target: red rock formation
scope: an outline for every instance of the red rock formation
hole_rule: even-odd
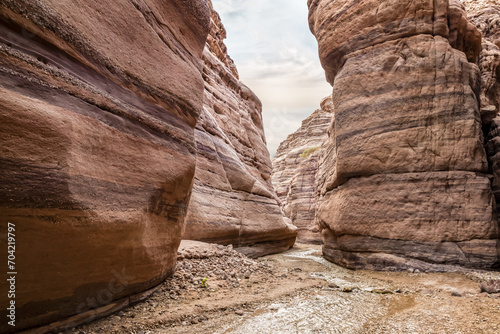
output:
[[[202,54],[209,28],[209,9],[204,1],[156,0],[113,1],[113,5],[102,1],[6,0],[0,4],[0,69],[1,77],[0,100],[0,218],[2,246],[6,245],[7,222],[15,224],[16,246],[16,328],[8,326],[3,315],[0,332],[10,332],[48,323],[83,312],[88,313],[69,319],[69,325],[94,319],[97,314],[111,312],[140,298],[142,293],[163,281],[173,270],[194,176],[196,152],[194,130],[203,102]],[[2,306],[6,306],[6,281],[1,279]],[[62,322],[45,329],[53,329],[66,325]],[[6,247],[2,247],[1,258],[6,259]]]
[[[211,29],[203,55],[205,84],[204,107],[195,131],[198,153],[194,187],[186,221],[186,228],[183,238],[223,244],[233,244],[236,249],[250,256],[260,256],[285,250],[293,246],[297,233],[295,228],[283,217],[270,178],[272,168],[263,130],[261,102],[251,90],[238,80],[237,70],[227,52],[223,39],[227,36],[218,14],[212,10]]]
[[[476,62],[479,56],[481,36],[467,19],[459,3],[442,0],[412,2],[404,1],[354,1],[308,0],[311,30],[318,40],[320,57],[329,82],[333,84],[335,123],[330,132],[324,168],[323,200],[317,213],[323,240],[325,257],[335,262],[352,268],[448,270],[455,266],[490,268],[499,262],[499,228],[488,178],[479,106],[480,74]]]
[[[316,221],[316,210],[319,198],[318,182],[317,182],[319,163],[324,154],[324,143],[328,136],[328,128],[332,122],[333,112],[332,97],[327,97],[321,103],[321,108],[317,110],[303,122],[300,128],[281,143],[273,162],[273,169],[272,180],[282,204],[285,215],[291,219],[294,225],[298,227],[298,241],[305,243],[321,243],[321,239]]]

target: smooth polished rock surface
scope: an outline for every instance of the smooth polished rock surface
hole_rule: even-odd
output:
[[[0,323],[0,332],[10,332],[54,322],[76,314],[84,314],[55,324],[51,330],[93,320],[99,314],[106,314],[140,299],[139,294],[161,283],[173,270],[192,187],[196,161],[194,128],[203,106],[204,84],[201,57],[209,29],[210,13],[205,1],[156,0],[114,1],[113,5],[100,1],[7,1],[0,5],[0,199],[1,245],[7,245],[7,223],[15,224],[16,254],[16,327],[9,327],[6,320]],[[7,291],[7,282],[2,279],[0,291]],[[7,259],[6,248],[2,247],[2,259]],[[4,306],[8,295],[2,293],[1,301]]]

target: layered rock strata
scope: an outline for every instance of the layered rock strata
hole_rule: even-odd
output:
[[[402,1],[354,1],[308,0],[310,29],[318,40],[320,58],[328,80],[332,84],[335,121],[329,135],[321,192],[322,198],[317,215],[324,244],[323,251],[327,259],[349,267],[388,270],[415,268],[427,270],[452,270],[457,266],[475,268],[492,268],[499,263],[499,229],[492,192],[487,174],[488,165],[484,148],[479,98],[481,83],[477,62],[481,48],[481,36],[467,17],[460,3],[444,0],[412,2]]]
[[[286,250],[293,246],[297,234],[296,229],[282,213],[270,178],[272,166],[267,148],[263,127],[261,102],[254,93],[239,80],[237,71],[223,43],[226,33],[218,14],[212,9],[210,33],[203,54],[205,87],[204,106],[195,130],[197,146],[197,166],[193,191],[186,221],[184,239],[224,244],[231,244],[238,250],[252,257],[260,256]]]
[[[3,268],[7,268],[7,225],[15,228],[15,264],[11,271],[17,272],[15,297],[16,317],[15,327],[9,326],[5,320],[8,287],[5,278],[0,282],[3,320],[0,324],[0,332],[12,332],[66,318],[41,330],[57,330],[94,319],[96,315],[108,313],[142,298],[141,293],[162,282],[173,270],[195,172],[196,152],[194,129],[203,105],[204,86],[201,57],[209,29],[209,6],[202,0],[183,1],[177,0],[114,1],[113,5],[93,0],[72,2],[49,0],[34,1],[6,0],[0,3],[0,170],[0,214]]]
[[[495,195],[497,208],[500,208],[500,117],[498,117],[500,109],[500,4],[489,1],[480,0],[482,1],[463,1],[467,9],[469,16],[483,34],[482,47],[479,59],[479,65],[481,72],[481,90],[480,94],[481,106],[481,112],[484,130],[487,134],[486,150],[490,164],[490,171],[493,176],[492,187]]]
[[[328,137],[328,129],[333,119],[333,106],[331,97],[326,97],[321,103],[321,107],[303,121],[301,127],[280,144],[273,162],[273,169],[272,180],[278,196],[280,198],[285,215],[292,220],[293,224],[298,228],[298,241],[304,243],[312,243],[317,244],[321,243],[321,239],[316,221],[316,210],[319,198],[318,184],[317,179],[318,175],[319,163],[325,152],[324,143]]]

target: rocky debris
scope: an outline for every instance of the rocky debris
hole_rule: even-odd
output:
[[[288,252],[269,256],[262,259],[276,274],[268,280],[250,284],[241,284],[236,288],[230,285],[217,289],[194,286],[182,290],[175,300],[170,297],[170,288],[166,285],[146,301],[116,314],[72,331],[79,334],[102,333],[235,333],[308,333],[312,330],[334,332],[338,330],[364,332],[367,327],[369,333],[398,333],[471,332],[497,333],[500,323],[499,294],[480,293],[478,283],[499,278],[499,272],[471,271],[467,273],[424,273],[353,271],[322,260],[318,245],[299,245]],[[180,247],[184,249],[195,247],[200,250],[190,252],[188,258],[208,260],[205,256],[210,253],[222,252],[239,256],[228,248],[220,248],[216,245],[186,245],[184,240]],[[463,294],[460,298],[451,295],[453,291]],[[226,257],[230,264],[234,259],[230,255]],[[343,288],[350,288],[352,292],[342,292]],[[287,279],[278,277],[287,272]],[[178,259],[181,264],[186,259]]]
[[[228,54],[223,41],[226,36],[226,32],[218,14],[209,2],[211,9],[210,33],[203,53],[205,89],[204,94],[204,107],[195,130],[195,136],[197,144],[197,164],[193,192],[189,206],[183,239],[198,240],[223,244],[231,244],[253,258],[286,250],[293,246],[297,234],[296,229],[282,213],[270,178],[272,166],[266,144],[262,119],[262,105],[256,95],[238,79],[237,70]]]
[[[286,216],[291,219],[293,224],[298,227],[298,241],[304,243],[321,243],[321,239],[316,221],[316,207],[318,203],[319,195],[317,176],[320,161],[324,153],[324,142],[328,136],[328,128],[332,122],[333,116],[333,108],[331,96],[322,100],[320,109],[316,110],[313,114],[303,121],[301,127],[295,132],[289,135],[286,140],[281,143],[273,160],[272,182],[281,201],[283,210]]]
[[[13,224],[20,241],[16,246],[16,271],[20,273],[16,281],[16,309],[18,316],[15,331],[54,322],[78,313],[83,314],[69,320],[68,326],[91,319],[101,312],[108,313],[144,297],[141,293],[161,283],[173,270],[192,186],[196,160],[194,128],[202,110],[204,84],[201,59],[210,23],[210,12],[206,2],[201,0],[137,1],[116,0],[113,4],[97,1],[41,1],[7,0],[0,4],[0,170],[0,222],[3,245],[8,221]],[[12,332],[14,328],[1,321],[0,332]],[[39,331],[57,329],[50,326]]]
[[[121,333],[128,332],[137,333],[141,331],[158,333],[168,333],[185,327],[188,332],[195,333],[197,327],[213,322],[220,326],[219,320],[223,317],[231,317],[238,318],[254,311],[256,306],[274,299],[317,284],[319,280],[309,277],[308,263],[283,263],[267,257],[256,260],[251,259],[233,249],[232,245],[226,246],[193,241],[183,240],[179,248],[175,275],[169,278],[146,300],[111,316],[72,330],[76,333]]]
[[[232,245],[226,246],[193,241],[183,240],[180,246],[177,259],[178,259],[176,270],[172,278],[168,279],[165,284],[166,288],[174,296],[179,295],[182,290],[197,289],[216,289],[229,286],[238,287],[246,280],[258,280],[267,279],[277,273],[266,263],[253,260],[233,249]]]
[[[483,144],[483,127],[478,96],[481,86],[480,71],[477,63],[481,49],[481,34],[467,16],[462,5],[457,1],[442,0],[421,2],[368,0],[356,1],[308,0],[310,29],[318,40],[320,57],[328,80],[333,86],[334,123],[325,146],[325,160],[320,165],[321,194],[317,217],[324,244],[323,252],[327,259],[349,267],[382,270],[420,269],[428,271],[454,270],[455,266],[490,269],[499,263],[498,239],[500,234],[493,196],[488,177],[488,164]]]
[[[489,280],[491,281],[483,282],[481,285],[481,292],[486,292],[490,294],[495,294],[500,293],[500,280]]]

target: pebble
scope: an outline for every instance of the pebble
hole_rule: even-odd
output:
[[[394,294],[394,292],[390,290],[386,289],[374,289],[373,288],[372,293],[381,294]]]

